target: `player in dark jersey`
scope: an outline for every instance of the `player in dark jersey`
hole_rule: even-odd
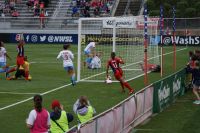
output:
[[[125,92],[124,87],[128,88],[129,90],[129,95],[133,93],[134,93],[134,89],[132,89],[128,83],[128,82],[125,81],[123,77],[123,72],[119,65],[120,64],[124,64],[124,61],[121,59],[117,57],[114,56],[116,56],[115,53],[116,52],[111,52],[111,58],[108,62],[107,64],[107,68],[106,73],[108,78],[108,75],[109,77],[108,72],[110,66],[112,70],[116,79],[120,82],[122,88],[122,92]]]
[[[17,56],[16,63],[18,68],[21,67],[19,66],[24,64],[24,41],[22,40],[20,40],[18,45],[17,48],[18,53]]]

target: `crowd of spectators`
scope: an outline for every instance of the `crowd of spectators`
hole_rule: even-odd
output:
[[[28,9],[31,13],[33,10],[33,16],[35,17],[39,17],[40,21],[40,28],[45,28],[45,17],[48,17],[48,13],[47,10],[44,9],[48,6],[49,2],[49,0],[28,0],[26,4],[28,7]]]
[[[46,15],[47,13],[48,15],[47,11],[45,11],[45,8],[48,6],[49,2],[48,0],[28,0],[26,4],[28,8],[28,9],[30,12],[33,11],[33,16],[35,17],[39,17],[41,13],[45,12]]]
[[[93,16],[96,17],[103,15],[109,15],[110,13],[111,7],[112,9],[111,2],[111,1],[107,0],[109,1],[99,0],[73,0],[71,1],[72,17],[90,17],[91,15],[92,10],[93,12]]]
[[[5,1],[0,3],[0,13],[1,17],[5,17],[5,14],[9,14],[13,17],[18,17],[20,15],[18,11],[17,12],[16,3],[21,1],[13,0],[5,0]]]
[[[13,17],[17,17],[21,15],[20,14],[17,9],[16,6],[16,4],[21,2],[21,0],[5,0],[4,2],[0,2],[0,15],[1,17],[5,17],[5,14],[9,14]],[[40,16],[41,11],[42,12],[41,10],[45,10],[43,9],[48,6],[49,2],[49,0],[28,0],[26,4],[28,6],[28,10],[31,11],[33,10],[33,15],[36,16]]]

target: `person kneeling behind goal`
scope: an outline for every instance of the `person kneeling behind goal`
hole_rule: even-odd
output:
[[[15,75],[13,76],[8,77],[7,80],[13,80],[23,77],[26,79],[24,80],[29,80],[29,82],[32,78],[30,74],[29,73],[29,63],[27,59],[27,56],[25,56],[24,59],[24,63],[25,64],[21,65],[20,66],[16,71]]]

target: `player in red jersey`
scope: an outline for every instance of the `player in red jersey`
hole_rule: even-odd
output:
[[[17,50],[18,52],[16,61],[17,67],[17,68],[21,67],[19,66],[24,64],[24,44],[25,44],[23,40],[20,40],[18,46],[17,45]]]
[[[115,52],[111,52],[111,58],[108,62],[107,64],[107,68],[106,73],[108,78],[108,75],[109,77],[108,72],[110,66],[113,71],[115,77],[120,83],[122,88],[122,92],[125,92],[124,87],[128,88],[129,90],[129,95],[133,93],[134,93],[134,89],[132,89],[128,83],[128,82],[125,81],[123,77],[123,72],[119,65],[120,64],[124,64],[124,61],[121,59],[117,57],[114,56],[116,56]]]

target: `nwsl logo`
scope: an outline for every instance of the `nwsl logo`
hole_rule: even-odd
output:
[[[173,39],[175,43],[175,44],[180,45],[200,45],[200,37],[198,36],[175,36],[174,40],[173,37],[174,36],[163,36],[162,39],[163,44],[168,45],[173,43]]]

